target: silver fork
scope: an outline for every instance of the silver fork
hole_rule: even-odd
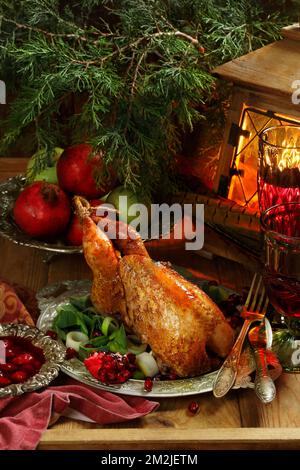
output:
[[[255,274],[252,280],[251,286],[244,306],[241,315],[244,319],[244,323],[233,347],[220,369],[213,384],[213,393],[216,398],[223,397],[233,386],[237,376],[238,366],[243,345],[249,329],[253,322],[260,321],[264,318],[267,308],[269,302],[262,281],[262,276]]]

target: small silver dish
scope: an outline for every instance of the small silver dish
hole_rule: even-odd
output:
[[[45,362],[37,373],[26,381],[22,383],[9,385],[5,387],[0,388],[0,398],[5,398],[20,395],[26,392],[31,392],[46,386],[57,377],[60,370],[60,366],[63,362],[65,358],[65,349],[64,345],[54,340],[38,329],[24,324],[0,324],[0,338],[6,336],[14,336],[30,340],[34,346],[42,349],[45,357]]]

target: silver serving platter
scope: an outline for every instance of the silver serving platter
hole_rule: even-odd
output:
[[[20,395],[26,392],[31,392],[40,388],[47,386],[52,380],[56,378],[60,370],[60,366],[63,362],[65,358],[65,349],[64,345],[55,341],[38,329],[22,324],[0,324],[0,338],[6,336],[16,336],[30,340],[34,346],[42,349],[45,357],[45,361],[38,373],[23,383],[10,385],[2,388],[0,388],[0,398],[3,398]]]
[[[106,385],[98,381],[93,377],[89,373],[82,362],[77,359],[65,360],[61,366],[61,370],[71,377],[81,382],[99,389],[116,393],[136,396],[153,397],[176,397],[194,395],[212,391],[213,384],[217,371],[192,378],[169,381],[154,381],[154,385],[151,392],[144,392],[144,382],[140,380],[129,380],[125,383],[120,385]],[[68,302],[69,297],[85,295],[89,294],[91,290],[91,281],[83,280],[78,281],[66,281],[48,286],[42,289],[37,295],[39,306],[41,313],[37,323],[37,327],[44,331],[51,329],[53,321],[57,314],[57,308]],[[255,369],[255,362],[253,356],[248,347],[244,350],[235,388],[253,388],[250,375]]]
[[[5,238],[16,244],[38,249],[53,253],[70,254],[82,253],[82,247],[69,246],[65,244],[63,240],[58,240],[52,243],[42,241],[33,239],[20,230],[13,220],[12,213],[14,203],[18,195],[25,185],[25,177],[21,175],[10,178],[0,184],[0,206],[1,210],[0,215],[0,234]]]

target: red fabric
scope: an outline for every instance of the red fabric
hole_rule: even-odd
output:
[[[12,287],[2,280],[0,280],[0,323],[25,323],[32,326],[35,325],[29,313],[26,308],[17,295],[15,291]]]
[[[121,397],[108,392],[97,390],[69,379],[68,385],[49,387],[39,392],[34,392],[17,397],[0,399],[0,450],[32,450],[36,448],[43,433],[47,428],[53,416],[62,414],[68,410],[75,409],[93,422],[100,424],[117,423],[139,418],[153,411],[158,407],[158,403],[153,402],[137,397]]]

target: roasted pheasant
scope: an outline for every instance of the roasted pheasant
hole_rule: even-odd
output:
[[[91,297],[93,303],[100,313],[105,314],[120,313],[122,319],[128,329],[138,336],[141,341],[150,345],[162,371],[168,370],[181,377],[194,376],[208,371],[212,368],[208,352],[211,351],[221,357],[226,357],[233,343],[233,332],[222,313],[209,297],[199,288],[182,277],[164,263],[154,262],[149,256],[139,235],[130,227],[121,222],[112,220],[107,223],[107,218],[103,219],[93,216],[87,202],[75,196],[75,204],[83,225],[83,249],[86,260],[93,273],[93,283]]]

